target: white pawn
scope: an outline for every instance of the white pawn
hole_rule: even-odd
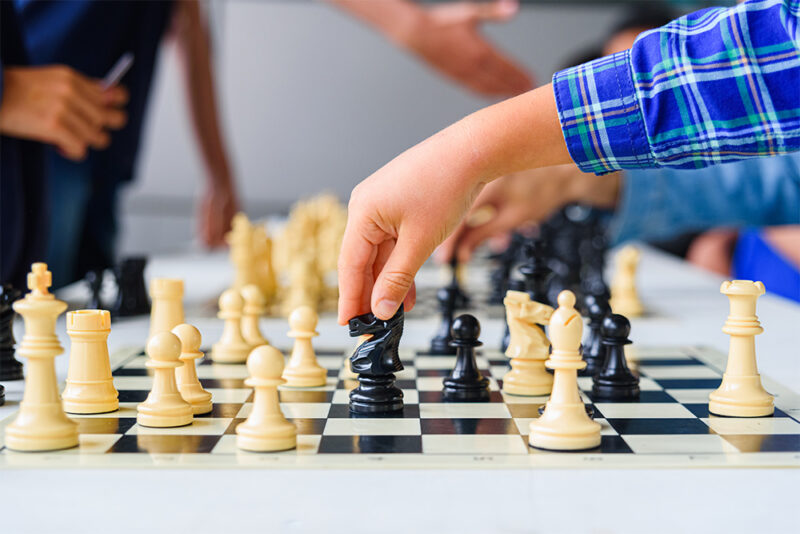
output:
[[[179,360],[181,353],[181,341],[172,333],[168,331],[155,334],[147,343],[146,350],[149,359],[146,363],[146,367],[153,370],[153,386],[145,401],[139,404],[137,408],[137,423],[142,426],[164,428],[184,426],[193,423],[193,412],[192,407],[182,396],[178,389],[174,369],[184,364]]]
[[[287,335],[295,340],[289,362],[283,373],[283,378],[287,381],[286,385],[290,387],[310,387],[325,386],[327,379],[327,370],[318,364],[311,339],[319,334],[315,330],[318,320],[316,312],[310,306],[301,306],[293,311],[289,318],[290,330]]]
[[[642,316],[643,306],[639,298],[636,286],[636,274],[640,257],[638,249],[632,246],[625,246],[616,254],[616,269],[610,287],[611,297],[609,303],[614,313],[621,314],[629,318]]]
[[[67,333],[71,340],[71,346],[66,386],[62,394],[63,405],[66,412],[78,414],[95,414],[111,412],[119,409],[118,393],[114,386],[107,343],[110,330],[110,313],[105,310],[80,310],[67,313]]]
[[[261,290],[254,284],[248,284],[241,290],[241,294],[244,301],[243,314],[241,321],[241,330],[243,338],[247,342],[251,349],[261,345],[266,345],[270,343],[262,334],[259,327],[259,319],[263,316],[266,311],[266,300]]]
[[[191,405],[195,415],[210,413],[213,407],[212,402],[212,394],[203,388],[197,376],[195,360],[202,358],[204,354],[199,350],[202,342],[201,334],[197,328],[189,324],[184,323],[175,327],[172,332],[181,341],[181,351],[180,360],[185,364],[175,369],[177,384],[182,397]]]
[[[169,332],[176,326],[184,322],[184,312],[182,300],[184,291],[184,281],[179,279],[157,278],[151,281],[150,286],[151,310],[149,340],[154,334],[165,331]]]
[[[281,411],[279,401],[278,386],[285,383],[281,376],[284,366],[284,357],[280,351],[269,345],[262,345],[251,352],[247,360],[247,366],[250,377],[245,381],[246,385],[254,388],[253,408],[248,418],[236,427],[237,445],[240,449],[259,452],[281,451],[295,448],[297,430],[295,425],[286,420]]]
[[[554,370],[554,380],[551,395],[541,416],[530,424],[529,442],[534,447],[553,450],[579,450],[597,447],[601,442],[601,425],[588,417],[578,389],[577,371],[587,366],[579,352],[583,330],[583,323],[580,315],[575,308],[575,296],[571,291],[565,290],[558,295],[559,306],[553,314],[549,323],[549,332],[552,345],[552,353],[545,366]]]
[[[244,303],[239,291],[230,289],[223,292],[219,300],[219,318],[224,320],[223,332],[219,341],[212,346],[212,360],[221,363],[244,363],[250,350],[250,346],[242,336],[241,327],[242,312]]]
[[[17,418],[5,428],[5,444],[8,449],[20,451],[46,451],[70,448],[78,445],[77,424],[65,414],[59,393],[55,369],[54,358],[63,351],[55,331],[57,317],[67,309],[66,303],[56,299],[48,290],[52,283],[52,276],[45,263],[34,263],[27,279],[28,287],[31,291],[22,299],[15,302],[12,307],[24,319],[25,333],[16,353],[27,359],[24,395]]]
[[[545,370],[545,361],[548,359],[550,344],[540,324],[547,324],[553,312],[551,307],[531,300],[529,294],[521,291],[508,290],[504,299],[507,321],[510,333],[510,340],[505,355],[511,358],[511,370],[503,376],[503,390],[507,393],[526,396],[548,395],[551,391],[554,378]]]
[[[757,368],[755,346],[755,336],[762,333],[763,329],[756,315],[756,304],[758,297],[765,293],[765,288],[762,282],[755,282],[743,280],[724,281],[720,291],[729,297],[730,305],[730,313],[722,330],[731,337],[727,365],[720,387],[709,395],[709,412],[716,415],[735,417],[760,417],[772,415],[774,411],[773,397],[764,390]]]

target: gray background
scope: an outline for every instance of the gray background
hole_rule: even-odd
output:
[[[461,117],[492,102],[475,97],[442,78],[362,24],[322,2],[266,2],[231,0],[211,2],[209,12],[214,39],[219,102],[230,154],[244,208],[252,218],[285,212],[294,200],[326,189],[347,200],[351,187],[399,153]],[[165,45],[162,50],[135,183],[126,190],[122,202],[121,253],[161,253],[195,247],[193,210],[205,180],[190,125],[173,47]],[[601,40],[625,7],[599,3],[584,6],[526,5],[511,23],[485,25],[485,33],[545,83],[567,58]]]

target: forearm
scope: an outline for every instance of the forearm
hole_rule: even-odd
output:
[[[407,34],[422,14],[422,9],[415,3],[408,0],[386,0],[376,1],[354,0],[325,0],[331,4],[336,6],[384,33],[395,42],[402,42]]]
[[[518,96],[488,107],[470,115],[427,140],[425,144],[433,144],[435,149],[430,152],[436,163],[451,162],[459,166],[458,171],[467,187],[482,182],[489,182],[499,177],[528,169],[551,166],[571,161],[560,129],[551,85],[546,85]]]
[[[200,146],[202,157],[207,169],[209,179],[216,185],[229,185],[232,180],[229,163],[222,136],[218,113],[210,50],[210,37],[198,3],[194,1],[183,1],[176,4],[175,36],[180,57],[191,120],[196,138]]]

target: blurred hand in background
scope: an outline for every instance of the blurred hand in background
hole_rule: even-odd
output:
[[[83,160],[89,148],[104,149],[110,142],[109,130],[117,130],[126,124],[127,117],[122,108],[129,98],[125,89],[118,86],[104,90],[99,80],[89,78],[66,66],[49,66],[45,67],[7,67],[2,70],[3,84],[2,101],[0,105],[0,133],[7,136],[37,141],[55,145],[65,157],[74,160]]]
[[[489,2],[455,2],[423,7],[406,0],[387,0],[372,2],[360,0],[328,0],[334,4],[369,23],[398,45],[419,57],[437,72],[479,94],[492,97],[508,97],[533,89],[534,80],[524,67],[520,65],[486,39],[480,32],[480,25],[487,22],[504,22],[513,18],[520,8],[516,0],[497,0]]]
[[[486,185],[474,202],[468,216],[437,249],[436,258],[442,262],[448,262],[455,253],[461,262],[467,261],[478,246],[489,238],[504,235],[528,223],[538,223],[545,220],[556,211],[571,202],[579,202],[601,208],[613,208],[616,204],[621,181],[621,172],[600,176],[583,173],[573,163],[520,172],[500,178]]]

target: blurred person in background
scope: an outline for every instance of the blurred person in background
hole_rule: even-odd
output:
[[[208,30],[198,1],[126,1],[110,2],[86,0],[46,1],[14,0],[24,40],[32,66],[62,65],[95,79],[103,78],[125,53],[132,53],[135,57],[131,70],[120,80],[129,95],[125,108],[127,120],[118,131],[67,146],[57,143],[45,153],[45,170],[50,184],[46,190],[50,200],[50,221],[45,258],[52,268],[55,288],[79,279],[89,270],[109,268],[114,263],[119,190],[133,179],[159,46],[166,34],[172,38],[180,55],[188,101],[195,133],[206,169],[207,178],[198,213],[199,236],[207,246],[222,245],[231,219],[238,208],[234,181],[218,118]]]

